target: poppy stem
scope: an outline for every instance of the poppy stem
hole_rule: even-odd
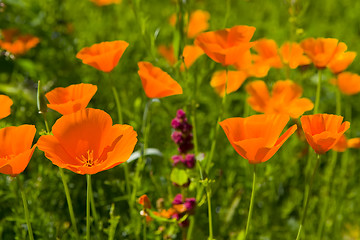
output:
[[[91,187],[91,175],[89,174],[86,175],[87,181],[87,196],[86,213],[86,240],[90,240],[90,205]]]
[[[320,163],[320,156],[321,155],[317,154],[317,159],[312,176],[310,180],[309,186],[308,188],[308,192],[305,196],[305,204],[302,215],[300,225],[298,231],[297,237],[296,240],[299,240],[301,235],[302,228],[304,227],[306,216],[308,205],[310,197],[310,195],[312,188],[314,179],[318,168]]]
[[[63,169],[59,167],[59,171],[62,181],[64,188],[65,193],[68,206],[69,213],[72,225],[73,226],[76,238],[76,239],[80,239],[77,227],[75,215],[73,209],[72,201],[71,199],[69,190]],[[43,116],[47,134],[50,134],[50,128],[47,119],[46,111],[41,111],[41,113]],[[38,93],[40,93],[40,91],[38,88]],[[40,85],[40,80],[39,82],[39,87]]]
[[[212,165],[211,163],[213,158],[216,146],[216,141],[218,132],[220,127],[219,123],[223,117],[225,110],[226,100],[227,94],[228,76],[228,67],[226,67],[226,79],[225,86],[224,95],[222,99],[222,104],[218,118],[216,123],[215,130],[212,140],[212,143],[208,159],[207,160],[205,169],[208,174]]]
[[[321,89],[322,74],[322,70],[319,69],[318,72],[318,81],[317,85],[316,96],[314,108],[314,112],[312,113],[316,114],[319,113],[319,109],[318,111],[320,101]]]
[[[76,238],[76,239],[80,239],[79,236],[77,227],[76,222],[76,221],[73,209],[72,201],[70,195],[69,189],[66,180],[65,175],[62,168],[59,167],[59,170],[61,177],[64,188],[65,193],[68,206],[68,208],[70,216],[71,221],[75,232]]]
[[[122,124],[123,122],[122,113],[120,101],[117,91],[114,85],[113,84],[112,80],[111,79],[112,90],[114,97],[117,109],[119,124]]]
[[[30,219],[28,207],[28,205],[24,189],[23,189],[21,181],[19,176],[15,178],[17,179],[17,181],[21,194],[24,209],[25,217],[26,221],[30,240],[34,240],[31,224]]]
[[[253,173],[253,177],[252,190],[250,202],[249,211],[247,220],[247,224],[246,227],[244,240],[246,240],[249,231],[251,218],[253,209],[254,199],[255,194],[256,178],[256,164],[254,164]]]

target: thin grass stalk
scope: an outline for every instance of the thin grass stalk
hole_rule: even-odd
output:
[[[34,240],[33,232],[32,229],[31,225],[29,212],[28,207],[28,205],[25,192],[22,186],[21,179],[20,181],[19,177],[20,176],[16,177],[19,189],[20,189],[23,205],[24,209],[25,217],[27,225],[29,236],[30,240]]]
[[[208,213],[209,229],[209,236],[208,240],[213,240],[213,231],[212,220],[212,216],[211,199],[211,190],[209,184],[211,183],[207,183],[208,185],[206,187],[207,200],[208,206]]]
[[[313,184],[314,179],[318,168],[320,163],[320,156],[321,155],[317,154],[317,158],[316,165],[315,165],[313,173],[310,181],[308,189],[308,193],[306,195],[305,202],[305,206],[304,206],[302,215],[300,224],[297,235],[296,240],[299,240],[301,236],[302,228],[304,227],[308,205]]]
[[[77,227],[75,215],[73,209],[72,201],[70,195],[69,189],[67,184],[65,175],[63,169],[59,167],[59,171],[62,181],[64,188],[65,193],[68,206],[68,210],[69,210],[70,217],[73,227],[76,237],[76,239],[80,239]]]
[[[209,172],[211,167],[212,161],[214,154],[216,146],[217,135],[220,127],[219,123],[222,119],[225,111],[226,100],[227,96],[228,75],[228,67],[226,67],[226,78],[224,95],[222,99],[222,103],[219,115],[216,123],[214,135],[212,141],[212,143],[208,159],[207,160],[205,169],[208,174]]]
[[[316,92],[316,97],[315,101],[313,114],[315,114],[319,113],[319,107],[321,91],[322,72],[323,71],[319,69],[318,72],[318,80]]]
[[[86,175],[87,181],[87,189],[86,212],[86,240],[90,240],[90,223],[91,225],[90,218],[90,209],[91,199],[90,201],[91,195],[91,175],[89,174]]]
[[[247,221],[247,223],[246,227],[244,240],[246,240],[249,232],[251,219],[252,214],[253,210],[254,198],[255,198],[256,182],[256,164],[254,164],[253,173],[252,193],[251,196],[249,210]]]
[[[76,220],[74,212],[71,198],[69,189],[67,183],[65,175],[63,169],[59,167],[59,171],[63,185],[66,197],[68,208],[69,213],[72,225],[75,233],[76,239],[80,239],[79,233],[78,232]],[[49,134],[51,133],[49,125],[47,119],[47,115],[46,111],[41,111],[40,106],[39,108],[41,114],[42,114],[44,121],[46,129],[46,133]],[[40,81],[38,81],[38,95],[39,107],[40,105],[40,98],[41,97]]]

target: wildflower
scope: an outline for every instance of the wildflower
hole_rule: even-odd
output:
[[[175,143],[179,146],[178,150],[180,154],[185,154],[192,149],[193,149],[193,145],[192,141],[193,137],[191,132],[192,130],[192,125],[188,123],[185,112],[181,109],[177,111],[177,116],[172,121],[172,126],[175,130],[172,134],[172,138]],[[183,160],[179,160],[178,158],[174,158],[177,160],[174,160],[174,165],[176,165],[175,162],[177,163],[180,161],[184,163],[188,166],[192,166],[192,163],[186,164],[186,157],[184,156]],[[189,160],[190,162],[193,160]]]
[[[206,11],[200,10],[196,10],[190,14],[189,22],[187,32],[187,37],[190,38],[194,38],[200,33],[208,29],[210,27],[209,26],[208,22],[210,18],[210,14]]]
[[[255,42],[254,49],[258,54],[257,55],[253,55],[254,64],[256,65],[260,65],[277,68],[281,68],[282,67],[282,63],[280,57],[278,53],[278,49],[277,45],[275,41],[271,39],[260,39]]]
[[[332,59],[337,49],[338,44],[338,40],[337,39],[329,38],[319,38],[315,39],[313,38],[309,38],[304,40],[300,43],[300,44],[306,54],[311,60],[316,67],[321,69],[326,67]]]
[[[360,92],[360,77],[358,74],[347,72],[343,72],[339,74],[338,73],[337,79],[333,80],[333,81],[339,88],[342,93],[346,95],[352,95],[356,94]]]
[[[1,101],[0,110],[0,119],[7,117],[11,113],[11,109],[10,107],[12,106],[13,102],[8,96],[4,95],[0,95],[0,103]]]
[[[102,6],[113,4],[117,4],[121,3],[122,0],[90,0],[96,4],[96,5],[101,7]]]
[[[252,47],[255,44],[250,41],[255,31],[255,27],[247,26],[234,26],[234,27],[226,29],[210,32],[202,33],[197,36],[195,40],[195,45],[199,46],[210,58],[216,62],[220,63],[225,66],[231,65],[237,62],[239,57]]]
[[[332,149],[339,140],[345,131],[349,129],[350,123],[346,121],[342,123],[344,117],[335,115],[327,114],[316,114],[312,115],[302,116],[300,120],[302,125],[303,130],[305,134],[307,141],[317,154],[323,154]]]
[[[50,104],[47,104],[48,107],[59,112],[60,114],[64,115],[72,113],[86,108],[89,102],[96,92],[98,86],[90,84],[86,84],[80,83],[82,84],[77,84],[71,85],[65,88],[60,87],[54,89],[46,94],[45,97],[49,100]]]
[[[248,76],[247,75],[244,71],[228,71],[227,76],[226,76],[226,72],[225,70],[221,70],[214,73],[211,79],[210,85],[214,88],[215,88],[216,91],[222,98],[225,94],[225,89],[226,79],[227,77],[227,89],[226,93],[229,94],[238,90],[241,86]]]
[[[147,62],[138,62],[139,69],[138,73],[142,82],[143,87],[146,94],[149,98],[160,98],[179,94],[183,93],[181,86],[172,78],[168,74],[157,67],[154,67],[151,63]]]
[[[307,65],[311,63],[311,61],[308,57],[304,55],[304,51],[298,43],[292,42],[286,42],[281,46],[280,51],[283,63],[288,65],[291,69],[295,69],[296,68],[300,65]]]
[[[182,55],[184,59],[184,64],[182,64],[180,68],[180,70],[184,70],[184,65],[185,63],[186,68],[190,68],[195,61],[202,55],[204,54],[203,50],[199,47],[195,45],[186,45],[184,48],[183,53]]]
[[[345,152],[348,147],[347,143],[347,139],[344,134],[343,134],[336,143],[333,147],[332,150],[339,152]]]
[[[159,47],[158,45],[158,50],[159,54],[165,58],[170,65],[174,65],[176,62],[177,61],[175,56],[174,54],[174,50],[173,46],[169,45],[171,46],[160,45]]]
[[[19,31],[16,29],[5,29],[1,31],[4,38],[3,40],[0,40],[0,48],[4,49],[9,52],[10,52],[15,55],[20,55],[24,54],[29,50],[34,47],[40,42],[39,38],[35,37],[31,35],[20,35]]]
[[[62,116],[53,126],[52,131],[53,135],[49,135],[41,136],[38,142],[38,148],[45,152],[45,156],[53,162],[57,166],[68,169],[79,174],[92,174],[112,168],[126,161],[130,156],[134,148],[137,141],[137,134],[130,125],[112,125],[112,120],[110,116],[102,110],[87,108],[74,113]]]
[[[304,98],[299,98],[302,94],[302,88],[298,85],[290,80],[278,81],[274,84],[271,96],[268,91],[267,87],[264,81],[258,80],[250,83],[246,86],[246,90],[249,94],[248,102],[255,111],[267,113],[279,113],[288,115],[293,118],[297,118],[305,112],[311,110],[314,106],[310,99]]]
[[[86,47],[82,49],[77,53],[76,57],[82,60],[82,62],[104,72],[111,72],[115,67],[118,63],[124,52],[129,44],[124,41],[119,40],[117,41],[107,42],[103,42],[95,44],[90,47]]]
[[[14,176],[19,174],[24,171],[28,164],[31,158],[36,146],[36,144],[31,147],[36,131],[35,125],[22,125],[17,127],[11,126],[0,129],[0,173],[7,174]]]
[[[196,205],[196,201],[195,198],[186,198],[185,200],[182,194],[177,194],[174,198],[173,203],[172,201],[173,209],[177,210],[176,211],[171,217],[176,219],[179,220],[186,214],[190,215],[194,214]],[[187,217],[185,220],[179,223],[179,226],[182,227],[186,227],[189,225],[189,221]]]
[[[278,150],[289,137],[294,133],[297,128],[296,124],[292,126],[281,136],[280,135],[289,120],[289,116],[282,114],[266,114],[262,115],[255,115],[245,118],[229,118],[219,123],[231,144],[240,156],[248,160],[250,164],[257,164],[269,160]]]
[[[347,49],[346,43],[340,42],[337,47],[334,55],[331,60],[327,65],[330,70],[335,74],[337,74],[344,71],[353,61],[356,56],[356,52],[345,52]]]

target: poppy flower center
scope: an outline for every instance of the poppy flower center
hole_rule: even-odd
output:
[[[78,158],[82,163],[83,161],[83,165],[87,167],[91,167],[93,166],[95,162],[93,156],[93,150],[88,150],[87,152],[87,156],[82,155],[80,159]]]

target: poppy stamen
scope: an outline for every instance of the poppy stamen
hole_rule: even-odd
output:
[[[94,165],[93,150],[88,150],[87,152],[87,156],[86,158],[83,154],[81,157],[80,162],[81,160],[84,164],[84,166],[91,167]]]

